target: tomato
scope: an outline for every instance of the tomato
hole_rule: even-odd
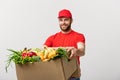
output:
[[[38,55],[34,52],[31,51],[26,54],[30,57],[35,56],[36,56]]]

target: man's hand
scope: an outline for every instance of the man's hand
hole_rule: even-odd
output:
[[[70,53],[69,59],[70,58],[71,59],[73,57],[77,56],[77,49],[73,47],[67,47],[66,49],[68,53]]]
[[[85,53],[85,44],[81,42],[79,42],[78,44],[77,42],[77,47],[79,48],[70,47],[66,47],[67,52],[68,52],[72,53],[70,55],[70,59],[73,57],[79,56],[83,56]]]

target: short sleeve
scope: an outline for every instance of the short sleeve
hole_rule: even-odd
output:
[[[52,43],[54,38],[54,35],[53,35],[49,37],[48,37],[45,42],[44,45],[49,46],[47,47],[52,47]]]
[[[85,36],[83,34],[79,34],[77,37],[77,42],[81,42],[85,43]]]

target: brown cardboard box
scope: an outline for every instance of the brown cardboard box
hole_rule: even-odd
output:
[[[49,61],[48,63],[48,61],[44,62],[36,62],[32,64],[28,63],[30,64],[23,64],[25,65],[17,64],[16,65],[16,71],[18,80],[68,80],[75,71],[77,68],[77,60],[74,58],[69,61],[69,62],[64,59],[64,58],[60,58],[58,59]]]

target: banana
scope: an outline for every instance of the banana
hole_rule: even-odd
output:
[[[47,61],[56,56],[57,54],[57,52],[54,48],[46,47],[44,49],[38,52],[37,53],[38,57],[39,55],[42,61]]]
[[[44,59],[44,55],[43,51],[38,52],[37,55],[41,58],[42,62],[45,58]]]
[[[49,53],[48,57],[49,59],[55,57],[56,55],[56,50],[52,49],[51,50]]]
[[[47,59],[49,53],[47,49],[45,49],[44,56],[45,59]]]

